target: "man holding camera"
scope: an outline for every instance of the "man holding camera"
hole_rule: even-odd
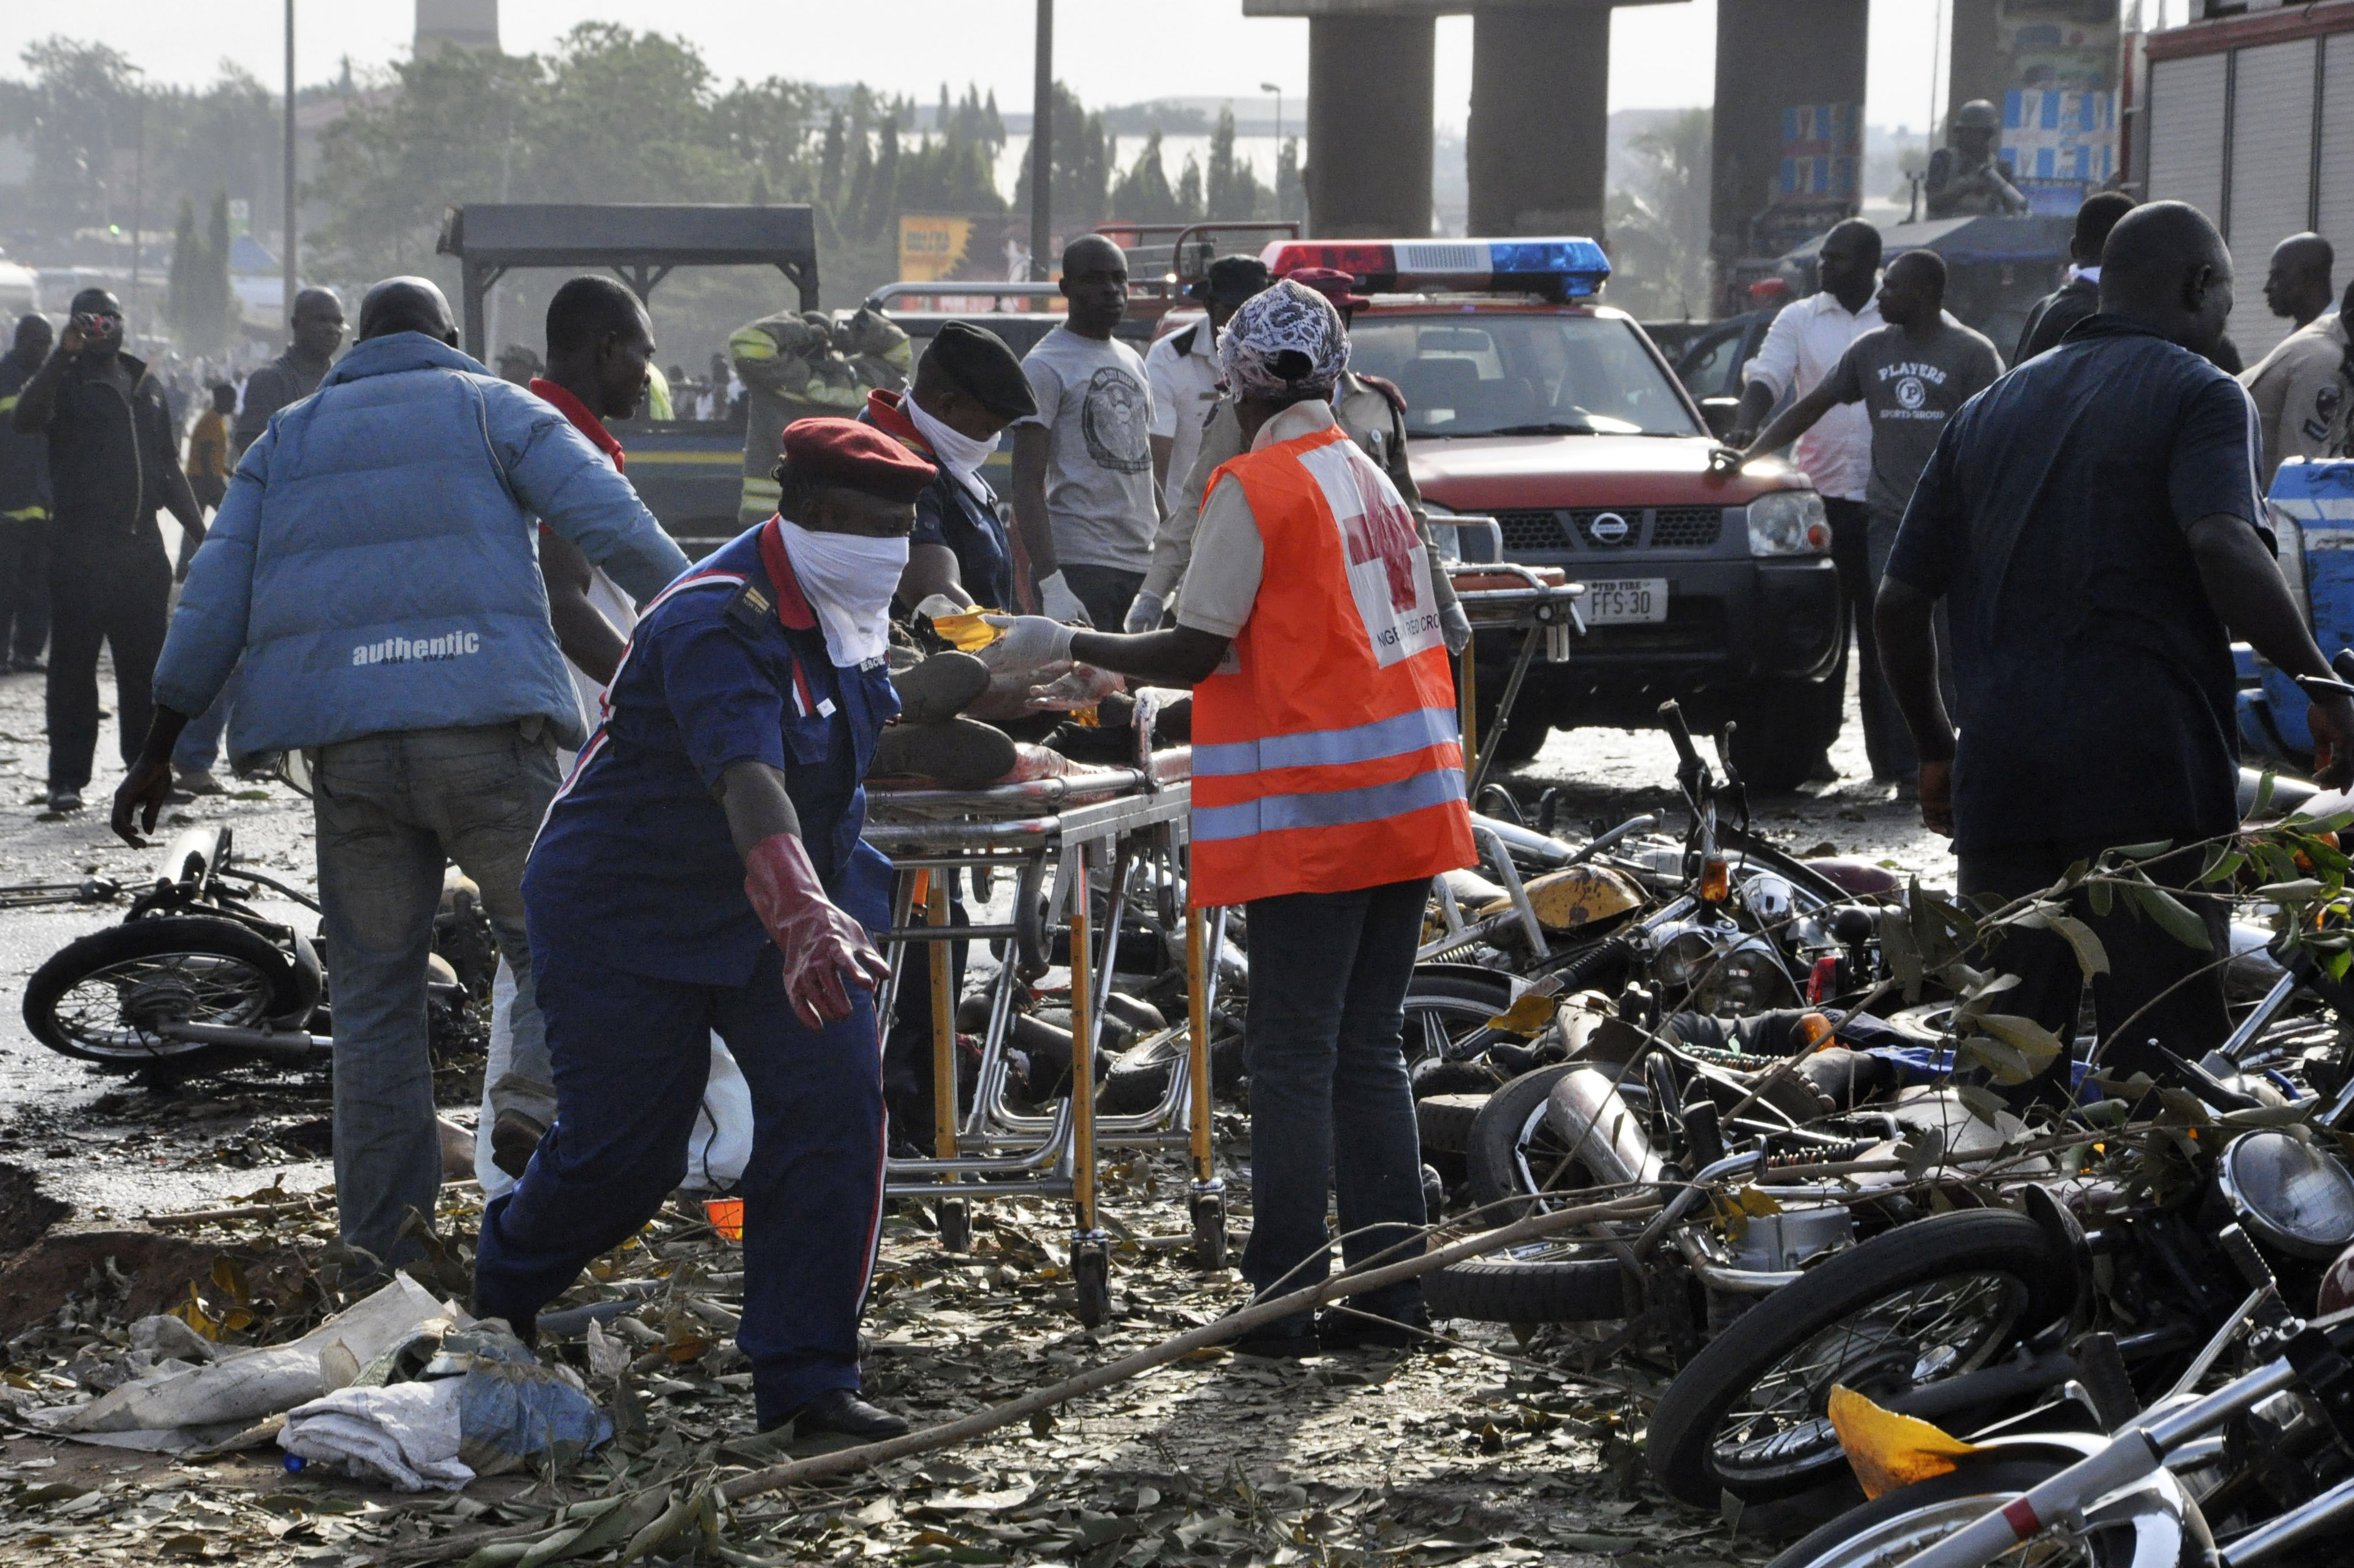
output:
[[[19,394],[12,418],[16,432],[46,434],[52,492],[51,652],[47,685],[48,814],[78,811],[90,778],[101,718],[96,667],[101,642],[111,645],[115,667],[120,741],[126,768],[137,759],[153,715],[152,679],[165,631],[173,569],[156,521],[157,511],[168,509],[192,538],[203,538],[204,519],[180,463],[178,432],[160,386],[142,361],[122,352],[124,323],[122,303],[108,291],[89,288],[77,294],[55,350]]]

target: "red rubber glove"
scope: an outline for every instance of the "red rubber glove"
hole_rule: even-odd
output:
[[[853,1005],[844,982],[873,992],[888,978],[889,968],[859,923],[829,900],[798,835],[778,832],[756,845],[747,859],[746,893],[760,920],[783,955],[783,984],[796,1014],[813,1030],[850,1016]]]

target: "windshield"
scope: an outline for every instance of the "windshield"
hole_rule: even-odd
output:
[[[1671,382],[1643,344],[1633,323],[1616,318],[1534,313],[1482,314],[1360,316],[1352,328],[1351,368],[1395,381],[1408,401],[1407,433],[1416,438],[1555,433],[1692,436],[1701,433]]]

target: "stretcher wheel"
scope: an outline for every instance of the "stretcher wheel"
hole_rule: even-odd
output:
[[[1083,1326],[1091,1329],[1104,1325],[1111,1317],[1108,1284],[1108,1255],[1101,1243],[1083,1243],[1073,1246],[1071,1265],[1077,1295],[1077,1318]]]
[[[938,1203],[937,1215],[939,1237],[944,1249],[956,1254],[970,1251],[970,1205],[962,1199],[946,1199]]]
[[[1197,1265],[1204,1270],[1219,1270],[1226,1267],[1228,1237],[1222,1195],[1204,1192],[1192,1200],[1193,1236]]]

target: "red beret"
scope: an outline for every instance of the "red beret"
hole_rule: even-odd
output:
[[[936,470],[897,441],[873,426],[842,418],[808,418],[788,426],[781,433],[780,456],[806,482],[845,486],[894,501],[908,502],[917,499],[936,476]]]
[[[1354,292],[1354,278],[1349,272],[1329,268],[1297,268],[1282,276],[1322,293],[1340,310],[1359,308],[1371,303],[1370,300]]]

